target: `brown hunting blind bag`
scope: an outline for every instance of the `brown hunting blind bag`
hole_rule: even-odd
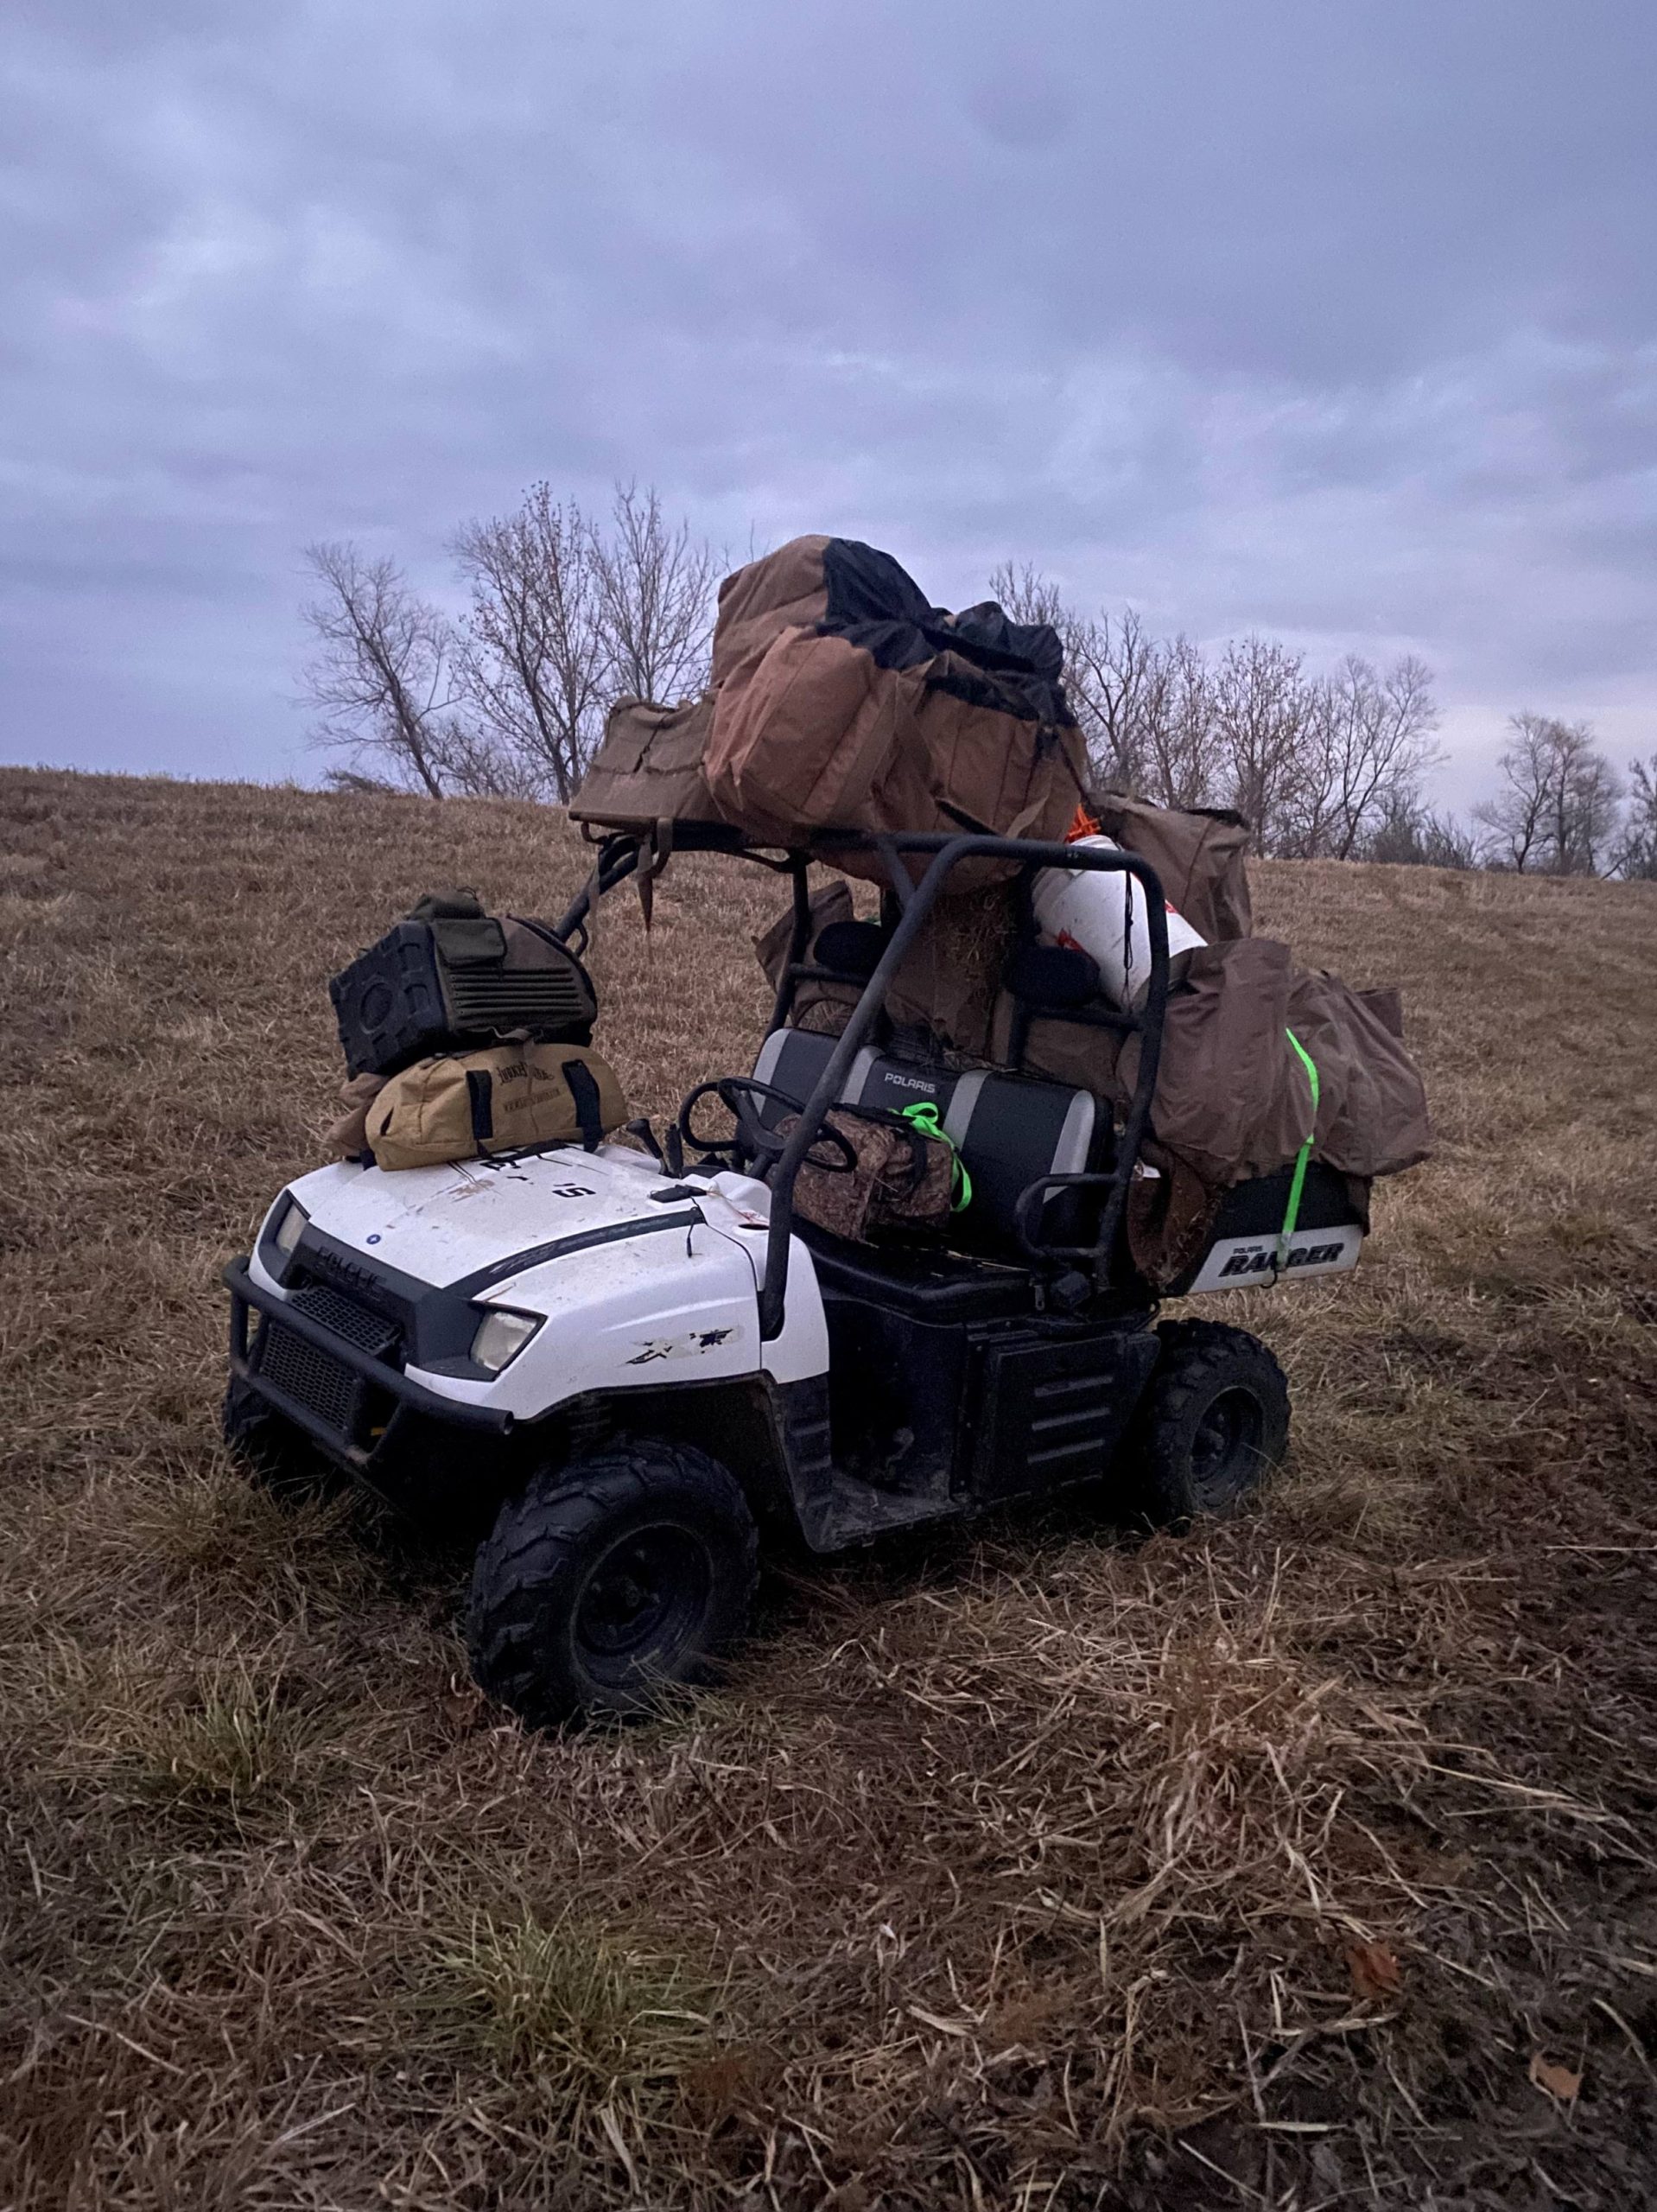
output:
[[[670,821],[721,820],[763,842],[793,847],[836,828],[867,833],[980,831],[1062,839],[1086,779],[1086,750],[1062,686],[1062,645],[1050,625],[1014,623],[993,602],[954,613],[933,607],[893,558],[857,541],[816,536],[798,538],[727,577],[721,588],[710,690],[697,702],[672,709],[625,700],[613,713],[600,751],[570,805],[571,818],[596,826],[646,826]],[[1004,863],[975,862],[949,879],[952,893],[1005,872]],[[838,859],[848,872],[886,879],[879,859],[851,851]]]
[[[391,1077],[367,1106],[367,1140],[378,1166],[387,1169],[413,1168],[536,1147],[581,1143],[588,1152],[628,1118],[629,1105],[608,1064],[591,1050],[564,1044],[520,1042],[422,1059]]]

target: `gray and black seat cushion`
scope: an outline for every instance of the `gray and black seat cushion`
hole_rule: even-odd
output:
[[[950,1239],[963,1249],[990,1253],[1022,1253],[1016,1230],[1016,1209],[1024,1192],[1042,1176],[1082,1174],[1095,1166],[1108,1131],[1098,1100],[1084,1090],[1026,1077],[975,1070],[958,1077],[941,1120],[973,1179],[972,1204],[956,1218]],[[1062,1243],[1082,1242],[1075,1198],[1051,1192],[1042,1206],[1040,1224],[1043,1236]]]
[[[989,1071],[952,1071],[940,1066],[892,1058],[866,1048],[855,1057],[841,1094],[848,1103],[898,1111],[920,1102],[931,1102],[973,1181],[972,1202],[952,1223],[949,1241],[959,1249],[1005,1258],[1023,1258],[1016,1231],[1016,1206],[1024,1192],[1044,1175],[1083,1173],[1097,1166],[1110,1141],[1108,1116],[1090,1092],[1063,1084]],[[805,1101],[821,1076],[838,1040],[813,1032],[782,1029],[768,1035],[755,1062],[754,1076],[792,1100]],[[1044,1230],[1057,1241],[1078,1241],[1076,1202],[1055,1195],[1044,1207]],[[790,1109],[771,1103],[764,1116],[772,1127]]]

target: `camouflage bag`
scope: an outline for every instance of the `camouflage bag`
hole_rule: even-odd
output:
[[[817,1165],[809,1158],[799,1170],[794,1190],[794,1211],[800,1218],[831,1233],[856,1242],[869,1242],[884,1230],[938,1236],[947,1224],[964,1178],[949,1140],[901,1115],[872,1111],[841,1104],[824,1116],[823,1128],[841,1135],[856,1154],[856,1169]],[[790,1131],[798,1117],[790,1116],[778,1125],[780,1135]],[[813,1147],[831,1160],[838,1148],[820,1143]]]

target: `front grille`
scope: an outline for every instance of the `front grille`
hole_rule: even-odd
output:
[[[295,1291],[289,1300],[295,1311],[313,1319],[359,1350],[379,1359],[387,1357],[397,1342],[399,1332],[396,1324],[328,1285],[313,1284]]]
[[[257,1373],[275,1389],[298,1403],[345,1440],[349,1440],[355,1424],[363,1385],[359,1377],[344,1362],[313,1345],[278,1321],[267,1318],[262,1325],[256,1350]]]

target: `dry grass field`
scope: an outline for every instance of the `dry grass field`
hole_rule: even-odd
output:
[[[21,2212],[510,2207],[1001,2208],[1635,2207],[1657,2179],[1657,903],[1653,889],[1320,865],[1257,869],[1260,926],[1355,982],[1401,984],[1442,1138],[1435,1162],[1382,1192],[1367,1263],[1346,1283],[1229,1301],[1288,1366],[1298,1411],[1291,1465],[1241,1523],[1140,1544],[1081,1506],[776,1580],[734,1678],[681,1716],[621,1734],[530,1738],[470,1691],[454,1623],[465,1563],[427,1552],[350,1499],[284,1513],[238,1480],[216,1445],[225,1305],[217,1274],[281,1181],[311,1161],[340,1077],[324,979],[424,888],[461,881],[521,912],[556,913],[585,865],[562,823],[532,809],[16,772],[0,774],[4,1541],[0,1549],[0,2203]],[[666,1108],[695,1077],[748,1065],[765,1001],[746,938],[778,902],[757,870],[679,861],[658,898],[653,935],[619,899],[597,941],[605,1044],[643,1106]]]

